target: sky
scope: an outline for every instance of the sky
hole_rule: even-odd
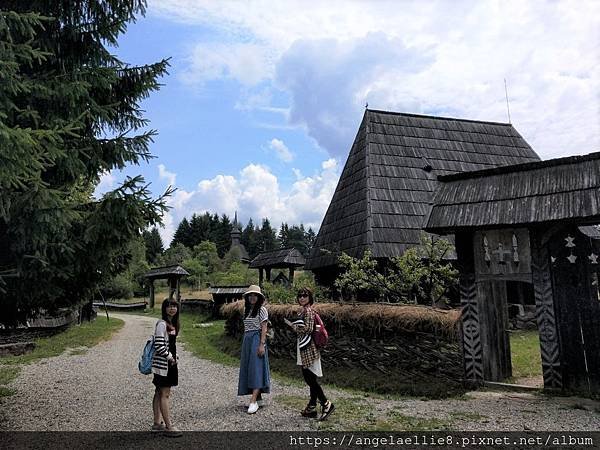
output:
[[[251,217],[257,225],[267,216],[275,228],[284,223],[305,225],[317,231],[331,199],[367,104],[370,109],[509,123],[506,98],[508,92],[510,121],[543,160],[600,151],[600,0],[513,1],[408,0],[318,1],[149,0],[146,16],[129,26],[113,53],[133,66],[170,58],[169,74],[161,79],[162,87],[141,104],[158,135],[150,150],[156,158],[146,164],[104,174],[96,190],[97,196],[118,186],[125,176],[142,174],[156,197],[170,185],[178,189],[168,200],[170,208],[160,232],[166,247],[181,219],[207,211],[231,217],[236,213],[244,226]]]

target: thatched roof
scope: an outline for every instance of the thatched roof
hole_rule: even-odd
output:
[[[335,265],[338,253],[342,251],[359,258],[368,247],[377,259],[401,255],[407,248],[419,244],[423,220],[429,211],[432,194],[437,184],[437,176],[539,160],[538,156],[514,128],[509,124],[476,121],[366,110],[361,124],[329,207],[324,218],[306,267],[312,269]]]
[[[297,249],[293,248],[287,248],[285,249],[281,249],[260,253],[250,263],[249,268],[278,268],[297,267],[305,265],[305,259]]]
[[[499,227],[569,220],[589,221],[600,221],[600,152],[587,155],[563,158],[444,177],[440,177],[440,184],[434,196],[433,205],[427,224],[427,230],[434,232],[455,230],[459,228],[465,228],[489,226]]]
[[[185,276],[189,274],[184,268],[178,265],[171,265],[173,266],[168,266],[153,268],[145,274],[145,278],[153,279],[160,278],[167,278],[171,276]]]

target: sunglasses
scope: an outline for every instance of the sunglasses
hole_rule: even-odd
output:
[[[307,294],[298,294],[298,298],[309,298],[309,295]]]

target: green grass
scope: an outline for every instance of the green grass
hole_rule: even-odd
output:
[[[540,349],[539,339],[539,335],[537,331],[518,331],[510,334],[510,341],[511,355],[513,378],[533,377],[542,375],[542,369]]]
[[[445,430],[451,429],[453,421],[433,418],[421,418],[408,415],[399,408],[395,408],[390,411],[376,411],[372,404],[368,403],[363,397],[351,397],[334,399],[336,409],[325,422],[313,421],[314,426],[320,431],[341,431],[345,430],[366,431],[422,431]],[[286,395],[278,397],[278,401],[299,413],[306,405],[307,398]]]
[[[112,318],[107,322],[104,317],[99,317],[94,322],[73,326],[62,332],[51,337],[35,339],[36,348],[31,352],[23,355],[0,357],[0,398],[12,396],[15,392],[13,389],[5,386],[18,377],[22,364],[28,364],[46,358],[60,355],[70,349],[70,355],[83,354],[87,350],[83,347],[91,347],[104,340],[109,339],[112,334],[122,328],[124,323],[121,319]]]
[[[23,355],[0,357],[0,365],[10,365],[27,364],[41,359],[59,355],[69,348],[77,348],[76,352],[81,352],[81,347],[92,347],[101,341],[109,339],[112,334],[122,328],[124,323],[121,319],[112,318],[107,322],[105,317],[99,316],[95,321],[77,326],[72,326],[65,331],[51,337],[37,339],[34,351]]]

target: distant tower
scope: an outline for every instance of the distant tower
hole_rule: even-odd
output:
[[[237,220],[237,210],[234,216],[234,220],[232,225],[231,238],[231,247],[232,251],[236,246],[240,251],[240,261],[244,263],[249,263],[249,256],[244,246],[240,241],[241,236],[242,232],[241,227]]]

